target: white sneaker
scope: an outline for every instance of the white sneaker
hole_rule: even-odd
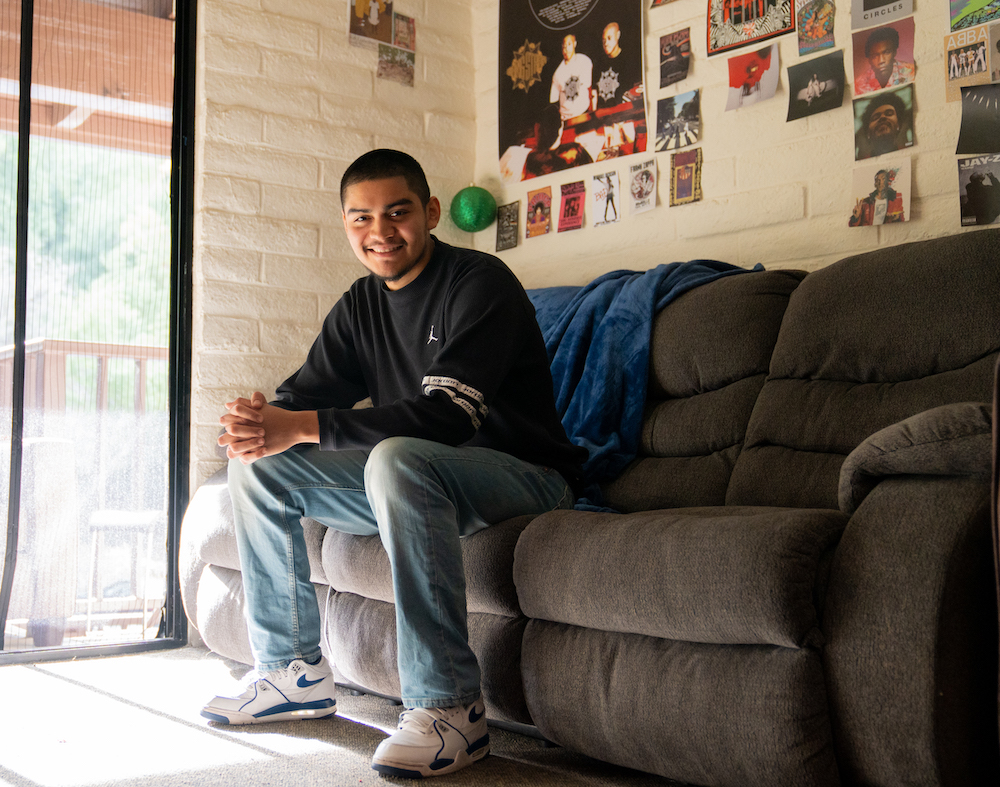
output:
[[[210,720],[232,725],[252,724],[277,721],[324,718],[336,714],[335,687],[332,671],[324,658],[313,666],[302,660],[294,660],[286,668],[266,673],[252,672],[244,681],[242,693],[234,697],[217,696],[202,709],[201,715]]]
[[[396,732],[380,743],[373,757],[372,768],[383,774],[409,778],[417,778],[447,774],[465,767],[489,754],[489,737],[484,705],[481,698],[469,705],[448,708],[410,709],[403,712]]]

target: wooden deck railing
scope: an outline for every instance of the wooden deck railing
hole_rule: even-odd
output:
[[[164,347],[89,342],[68,340],[39,339],[26,342],[25,377],[25,407],[62,411],[66,410],[67,357],[72,356],[91,358],[96,361],[96,406],[99,411],[108,409],[109,393],[108,379],[112,360],[133,360],[135,365],[134,388],[134,412],[142,413],[146,412],[148,362],[152,360],[168,361],[168,349]],[[0,347],[0,407],[12,406],[14,346]]]

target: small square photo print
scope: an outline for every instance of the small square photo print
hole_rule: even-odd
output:
[[[843,51],[841,50],[788,67],[789,103],[787,120],[790,121],[838,108],[843,104],[845,77]]]
[[[911,158],[906,158],[858,167],[853,172],[853,207],[847,224],[851,227],[876,226],[885,224],[906,222],[910,217],[910,203]]]
[[[685,151],[677,153],[671,155],[671,172],[670,205],[675,206],[700,201],[702,197],[701,179],[702,157],[702,151],[700,147],[690,151]]]
[[[379,44],[379,58],[376,76],[381,79],[392,81],[411,87],[414,85],[415,53],[385,44]]]
[[[499,252],[516,247],[519,233],[519,220],[520,200],[497,207],[497,228],[496,251]]]

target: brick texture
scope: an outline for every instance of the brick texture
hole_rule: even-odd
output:
[[[728,86],[728,56],[706,57],[706,4],[701,0],[679,0],[651,10],[643,2],[647,119],[653,129],[658,99],[701,88],[704,202],[669,208],[670,152],[647,152],[659,165],[658,205],[653,212],[623,219],[620,225],[594,228],[588,209],[583,230],[519,241],[519,246],[500,255],[528,287],[584,283],[600,273],[623,267],[642,269],[667,261],[710,257],[745,266],[818,268],[850,254],[914,239],[960,233],[957,166],[954,154],[960,120],[960,102],[945,102],[942,39],[949,26],[947,3],[923,3],[915,12],[916,93],[915,146],[899,155],[912,157],[911,222],[876,228],[849,228],[853,169],[875,162],[854,162],[852,97],[853,74],[850,3],[839,4],[835,27],[836,50],[844,50],[848,85],[841,108],[788,123],[788,67],[815,57],[799,57],[795,34],[778,38],[781,70],[776,98],[730,112],[724,111]],[[497,176],[497,81],[499,58],[496,45],[500,0],[481,0],[471,4],[476,66],[476,182],[490,187],[500,204],[520,200],[523,233],[527,191],[549,184],[557,196],[560,184],[583,179],[589,186],[592,175],[615,169],[624,176],[635,159],[611,160],[515,184],[503,184]],[[693,51],[688,79],[666,88],[659,88],[658,47],[660,36],[689,27]],[[495,245],[495,225],[474,236],[476,248],[492,251]]]
[[[196,485],[220,464],[213,440],[223,400],[255,388],[268,392],[298,365],[327,310],[362,269],[345,243],[339,217],[338,180],[350,160],[371,147],[396,146],[418,157],[445,209],[438,236],[493,252],[496,225],[472,237],[457,230],[446,215],[452,196],[471,181],[490,189],[500,204],[520,199],[522,233],[527,190],[583,179],[615,167],[623,175],[633,160],[609,161],[517,184],[502,184],[497,167],[497,32],[500,0],[395,0],[395,11],[417,19],[417,54],[413,88],[376,79],[377,54],[348,44],[348,5],[314,0],[205,0],[199,7],[198,126],[192,482]],[[746,266],[820,268],[850,253],[960,231],[955,151],[960,105],[944,101],[942,34],[948,28],[947,3],[925,3],[916,10],[916,145],[904,154],[912,158],[911,222],[878,228],[849,228],[853,158],[851,31],[848,3],[836,16],[836,48],[844,50],[848,87],[841,109],[788,123],[788,66],[801,62],[794,34],[777,39],[782,65],[777,97],[733,112],[724,112],[728,78],[727,57],[706,58],[705,1],[679,0],[653,10],[643,3],[648,119],[655,121],[657,99],[701,88],[704,202],[669,208],[669,153],[646,153],[659,164],[657,209],[607,227],[593,228],[588,208],[584,230],[527,240],[501,255],[527,287],[582,283],[617,267],[642,269],[677,260],[711,257]],[[660,36],[690,26],[693,55],[688,80],[660,90],[657,51]]]
[[[348,5],[315,0],[206,0],[199,5],[198,135],[191,483],[195,487],[220,465],[215,443],[223,402],[256,389],[268,394],[301,363],[327,311],[363,271],[344,240],[338,193],[341,173],[356,156],[378,145],[398,147],[419,158],[446,211],[452,196],[473,178],[477,134],[471,3],[461,0],[395,0],[395,10],[416,19],[418,48],[413,88],[376,79],[377,53],[348,44]],[[445,219],[436,233],[446,240],[464,243],[467,236]]]

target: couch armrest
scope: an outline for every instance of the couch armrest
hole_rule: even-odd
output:
[[[851,518],[833,558],[822,627],[827,642],[824,657],[838,759],[847,784],[878,785],[919,783],[946,785],[997,783],[997,614],[990,543],[988,482],[967,477],[914,475],[885,477],[867,496]]]
[[[839,484],[839,505],[844,513],[853,514],[865,498],[884,477],[906,475],[963,476],[984,480],[989,479],[992,433],[992,416],[990,404],[967,402],[946,405],[928,410],[880,430],[865,440],[847,457],[842,466]]]

